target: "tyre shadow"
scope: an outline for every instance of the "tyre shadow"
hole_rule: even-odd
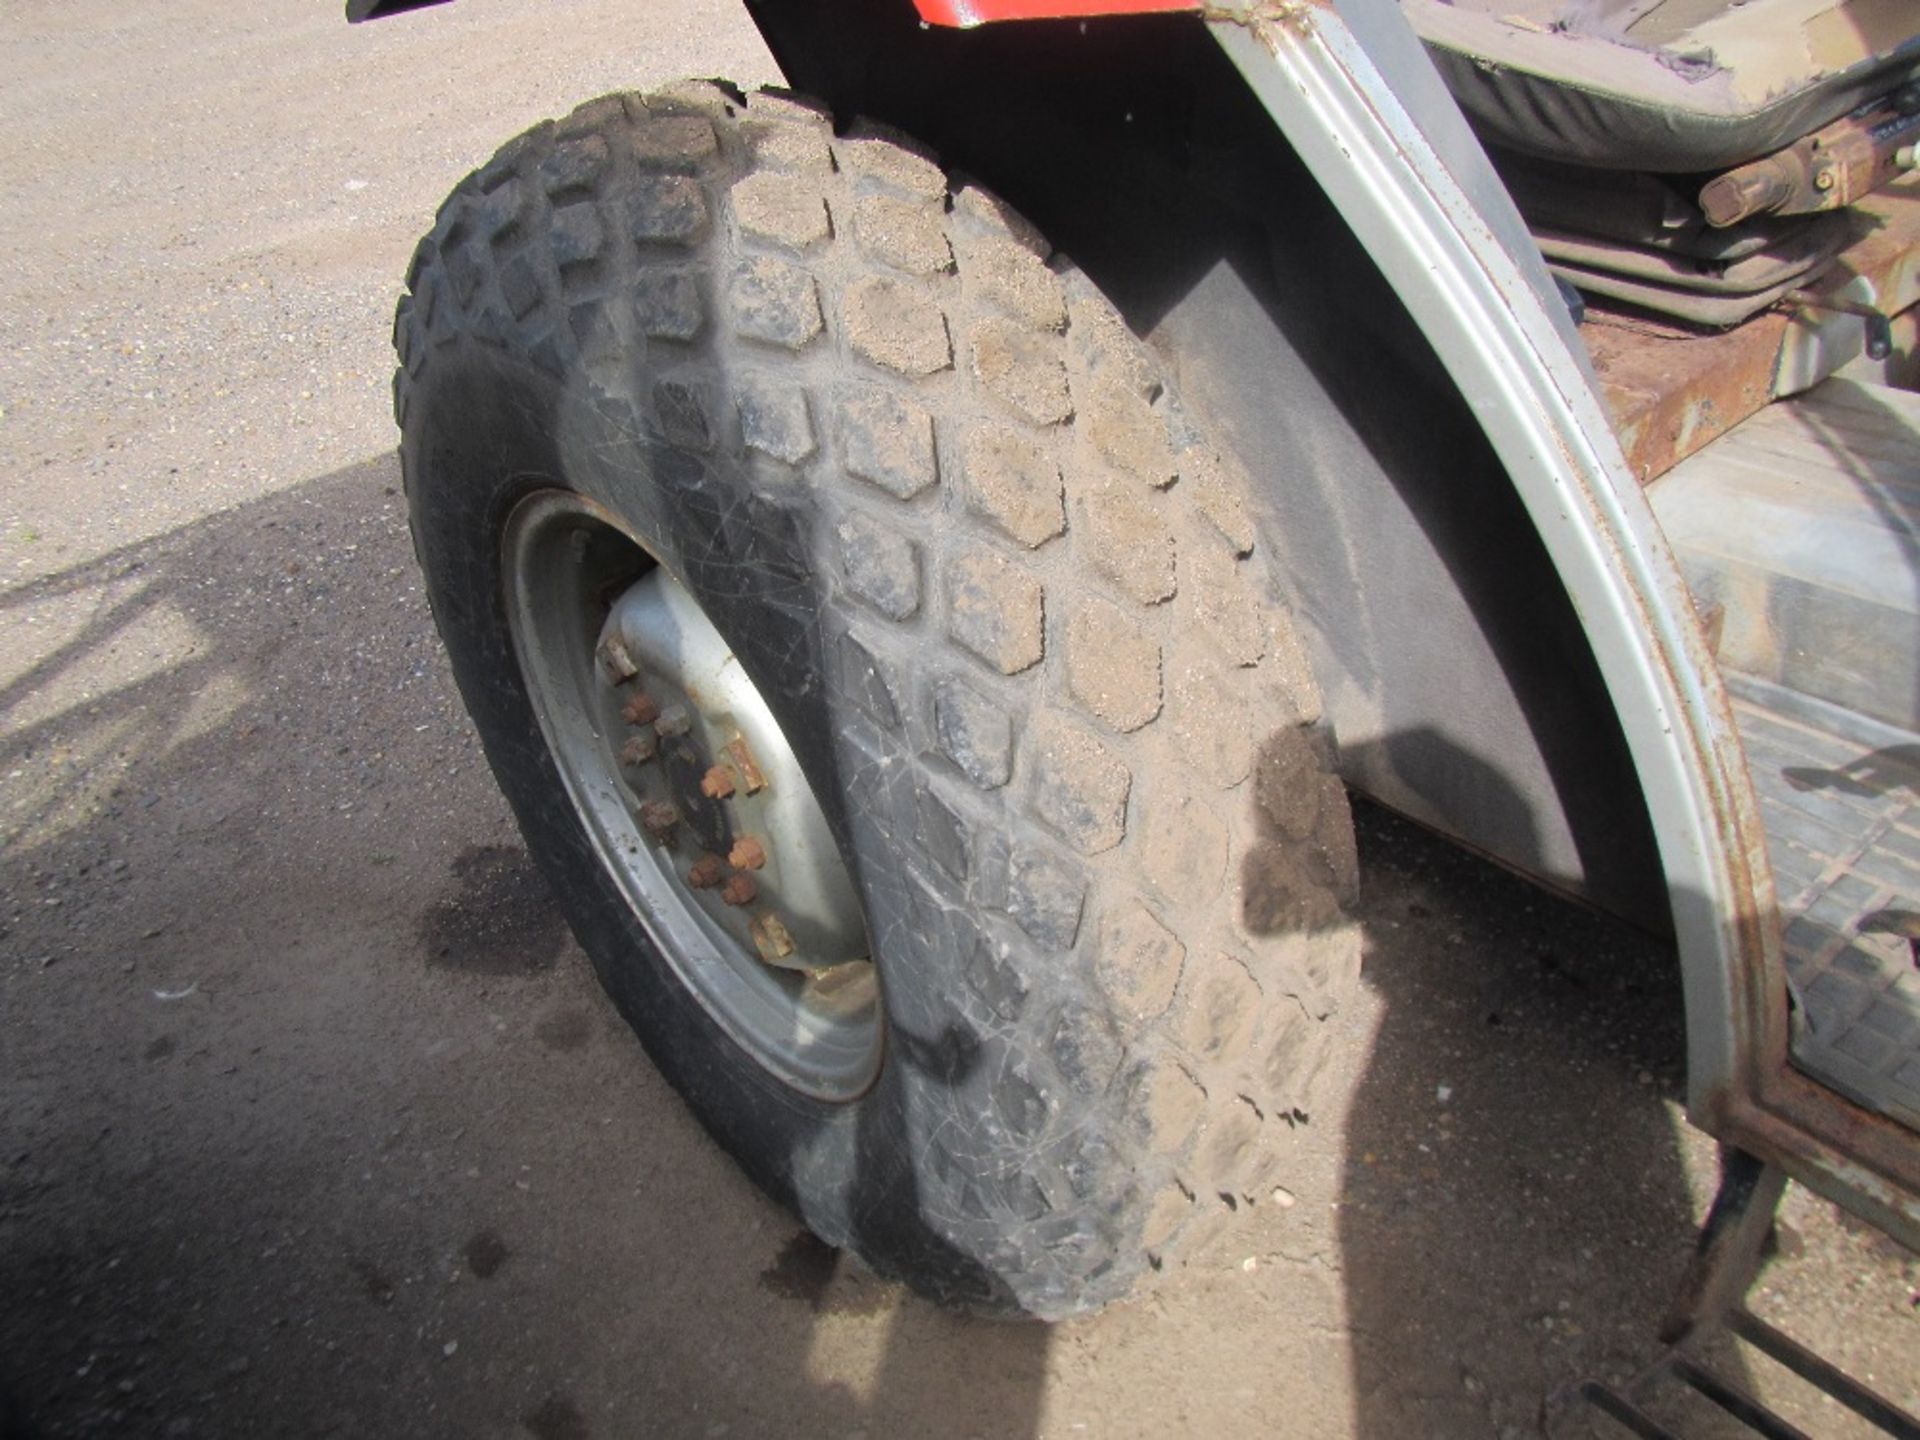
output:
[[[1679,973],[1670,943],[1546,893],[1378,806],[1356,800],[1368,985],[1382,1003],[1380,1026],[1351,1100],[1337,1223],[1354,1335],[1351,1362],[1359,1436],[1612,1434],[1584,1411],[1549,1416],[1552,1396],[1585,1377],[1622,1383],[1655,1357],[1657,1332],[1692,1254],[1697,1205],[1682,1144],[1686,1048]],[[1489,764],[1461,751],[1450,759],[1497,806],[1525,813]],[[1713,1436],[1747,1433],[1727,1421],[1688,1410],[1685,1433]],[[1720,1346],[1715,1359],[1729,1379],[1742,1384],[1742,1358]]]
[[[162,536],[65,565],[57,555],[0,597],[0,1350],[12,1436],[453,1435],[1037,1434],[1050,1332],[1037,1325],[985,1325],[935,1311],[825,1248],[749,1186],[665,1088],[594,983],[527,860],[446,679],[409,553],[395,464],[384,457],[287,489]]]

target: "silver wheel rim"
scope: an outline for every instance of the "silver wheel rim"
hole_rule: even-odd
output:
[[[709,1015],[768,1072],[806,1095],[829,1101],[852,1100],[868,1088],[879,1068],[883,1034],[877,981],[857,892],[805,775],[765,702],[689,591],[612,516],[569,492],[541,491],[520,502],[508,519],[503,543],[509,626],[515,653],[546,742],[594,850],[663,957]]]

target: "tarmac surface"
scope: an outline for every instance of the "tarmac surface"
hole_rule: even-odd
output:
[[[698,75],[777,79],[743,11],[723,0],[473,0],[349,30],[332,1],[14,0],[0,21],[0,607],[0,1434],[22,1436],[866,1436],[1525,1436],[1540,1433],[1545,1397],[1584,1375],[1625,1376],[1645,1361],[1715,1181],[1714,1148],[1680,1114],[1682,1039],[1671,955],[1639,934],[1556,903],[1372,810],[1361,813],[1367,993],[1344,1011],[1339,1100],[1301,1127],[1287,1182],[1228,1251],[1208,1254],[1143,1301],[1059,1328],[979,1323],[935,1311],[822,1247],[744,1181],[667,1091],[598,990],[524,854],[452,693],[413,570],[391,446],[389,319],[406,258],[443,192],[512,133],[594,94]],[[1797,1191],[1755,1304],[1910,1407],[1920,1408],[1920,1263]],[[1755,1360],[1748,1379],[1820,1435],[1860,1432]]]

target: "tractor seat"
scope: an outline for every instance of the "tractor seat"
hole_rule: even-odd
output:
[[[1487,142],[1546,159],[1614,169],[1681,174],[1730,168],[1783,148],[1861,105],[1920,77],[1920,0],[1402,0],[1403,8],[1456,98]]]

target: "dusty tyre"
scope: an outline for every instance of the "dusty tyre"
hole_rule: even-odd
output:
[[[1105,301],[1005,208],[896,139],[833,127],[793,99],[696,88],[595,101],[514,141],[457,187],[418,250],[397,318],[397,409],[413,530],[435,616],[490,761],[586,952],[655,1061],[722,1145],[817,1232],[937,1300],[985,1312],[1059,1317],[1105,1303],[1200,1243],[1274,1183],[1334,1006],[1357,978],[1357,943],[1341,912],[1355,867],[1345,798],[1318,758],[1313,688],[1279,607],[1236,471],[1205,443]],[[763,807],[807,790],[829,854]],[[771,852],[756,870],[732,847],[750,832]],[[735,692],[716,700],[707,680],[732,661]]]

